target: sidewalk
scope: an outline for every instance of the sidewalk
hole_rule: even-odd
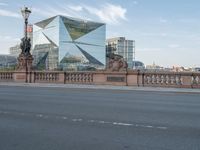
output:
[[[4,82],[0,82],[0,86],[8,86],[25,87],[42,87],[59,88],[73,88],[90,89],[102,89],[113,90],[117,90],[140,91],[160,92],[165,92],[188,93],[199,93],[200,95],[200,89],[182,88],[171,88],[153,87],[142,87],[124,86],[119,86],[101,85],[95,85],[77,84],[56,84],[50,83],[52,84],[46,83],[16,83]]]

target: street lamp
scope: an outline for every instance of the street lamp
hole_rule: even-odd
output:
[[[31,38],[27,37],[27,33],[28,19],[31,12],[31,10],[27,7],[25,7],[21,9],[22,17],[23,15],[25,25],[24,28],[24,36],[21,40],[20,47],[22,51],[21,52],[19,55],[18,59],[18,63],[17,70],[18,70],[22,71],[26,73],[25,76],[25,81],[27,82],[31,82],[31,75],[30,75],[31,73],[33,58],[30,52],[31,48],[31,44],[30,39]]]
[[[28,19],[31,12],[31,10],[27,7],[23,7],[25,8],[21,9],[21,12],[23,17],[25,21],[25,29],[24,33],[25,35],[25,39],[27,39],[27,31]]]

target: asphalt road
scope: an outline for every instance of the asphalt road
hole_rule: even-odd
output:
[[[62,88],[30,87],[0,86],[0,150],[200,150],[200,94],[196,93],[154,92],[117,90],[79,89]]]

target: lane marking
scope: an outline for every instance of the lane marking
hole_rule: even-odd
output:
[[[103,124],[110,124],[112,122],[104,121],[98,121],[98,123]]]
[[[42,118],[44,116],[41,114],[37,114],[36,117],[38,117]]]
[[[169,128],[162,126],[154,126],[150,125],[138,124],[134,124],[123,122],[112,122],[101,120],[85,120],[85,121],[89,123],[104,124],[108,124],[116,126],[120,126],[124,127],[122,126],[131,127],[131,126],[134,127],[150,128],[155,129],[166,130]],[[4,111],[0,111],[0,114],[9,114],[13,115],[11,114],[22,116],[24,116],[28,114],[29,116],[33,116],[45,119],[50,118],[50,116],[42,114],[34,114],[18,112],[12,112]],[[85,119],[77,118],[72,118],[71,121],[74,122],[84,122],[84,120]],[[66,116],[54,116],[56,117],[53,117],[57,119],[68,120],[68,117]]]
[[[64,116],[64,117],[61,118],[65,120],[67,119],[68,119],[68,118]]]
[[[72,119],[73,122],[80,122],[84,119]]]
[[[114,125],[127,126],[133,126],[133,124],[125,123],[119,123],[121,122],[117,123],[119,122],[113,122],[113,126]]]

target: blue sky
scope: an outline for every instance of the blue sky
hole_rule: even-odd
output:
[[[194,67],[199,66],[200,68],[200,18],[200,0],[103,0],[99,1],[93,0],[50,0],[0,0],[0,54],[7,54],[9,47],[18,43],[23,34],[23,21],[19,9],[25,5],[32,8],[32,13],[30,17],[30,22],[33,23],[52,16],[60,14],[74,17],[87,19],[107,23],[107,38],[110,37],[122,36],[136,41],[136,59],[148,64],[152,64],[154,62],[159,65],[167,67],[176,66]]]

